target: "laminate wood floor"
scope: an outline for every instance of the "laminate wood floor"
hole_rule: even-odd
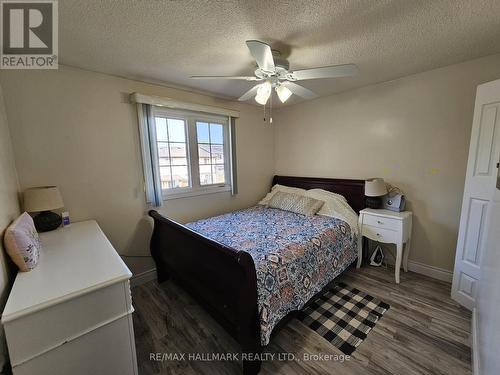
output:
[[[350,269],[339,279],[390,304],[390,308],[349,360],[337,361],[331,359],[311,361],[304,360],[306,354],[334,355],[342,353],[323,338],[294,318],[274,336],[265,351],[269,357],[275,355],[275,360],[263,361],[261,374],[396,374],[400,375],[421,374],[471,374],[470,327],[471,314],[450,299],[450,284],[432,279],[412,272],[402,273],[401,285],[394,284],[393,270],[366,266],[358,270]],[[155,280],[132,289],[135,310],[134,323],[139,375],[162,374],[241,374],[241,364],[237,361],[214,361],[190,360],[186,357],[191,353],[207,355],[211,353],[239,353],[238,345],[192,298],[173,282],[168,281],[159,285]],[[279,353],[293,353],[295,359],[277,360]],[[158,360],[151,360],[152,353],[159,353]],[[185,361],[180,358],[180,353],[186,353]]]

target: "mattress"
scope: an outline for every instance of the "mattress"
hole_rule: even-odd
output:
[[[192,230],[234,249],[248,252],[252,257],[256,268],[258,303],[261,331],[261,345],[267,345],[272,331],[278,322],[290,312],[301,309],[305,303],[342,272],[356,259],[358,237],[346,222],[336,218],[316,215],[306,216],[278,209],[259,206],[185,224]]]

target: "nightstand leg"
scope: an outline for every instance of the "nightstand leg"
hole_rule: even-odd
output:
[[[361,214],[360,213],[358,220],[358,228],[359,232],[358,243],[358,251],[357,268],[360,268],[362,264],[363,248],[363,244],[362,225],[363,220],[362,222],[363,215]]]
[[[404,246],[403,265],[404,271],[407,272],[408,272],[408,261],[410,249],[410,240],[408,240]]]
[[[402,257],[403,247],[403,243],[401,242],[397,244],[397,250],[395,266],[395,275],[396,283],[399,284],[400,282],[400,272]]]
[[[361,236],[359,236],[357,246],[357,254],[358,258],[357,259],[357,263],[356,268],[360,268],[362,263],[362,253],[363,255],[362,249],[363,237]]]
[[[411,223],[410,221],[409,235],[407,241],[405,245],[404,252],[405,250],[403,262],[405,272],[408,272],[408,261],[411,245],[411,236],[412,232]]]

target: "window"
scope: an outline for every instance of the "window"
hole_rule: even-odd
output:
[[[218,123],[210,123],[197,121],[196,124],[198,151],[200,179],[200,185],[205,185],[225,183],[224,149],[224,129],[222,124]]]
[[[195,112],[170,110],[159,107],[154,107],[153,113],[155,125],[158,161],[162,191],[165,199],[222,191],[230,191],[229,140],[228,118],[201,114]]]
[[[185,121],[180,119],[155,116],[155,120],[159,161],[160,177],[162,190],[180,188],[190,187],[189,174],[189,161],[187,153],[186,130]]]

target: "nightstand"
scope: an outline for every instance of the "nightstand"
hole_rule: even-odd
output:
[[[362,257],[362,237],[366,237],[372,240],[384,243],[395,243],[397,251],[395,265],[395,275],[396,283],[400,284],[400,271],[402,262],[406,273],[408,269],[408,258],[410,250],[410,246],[412,226],[412,212],[409,211],[397,212],[381,209],[371,209],[367,208],[360,211],[359,216],[359,227],[361,235],[360,243],[358,247],[358,257],[357,268],[361,267]]]

